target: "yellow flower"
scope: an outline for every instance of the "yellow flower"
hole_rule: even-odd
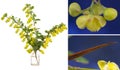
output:
[[[5,22],[7,23],[10,22],[11,18],[12,17],[8,17]]]
[[[25,13],[29,13],[30,11],[29,7],[25,12]]]
[[[47,48],[48,44],[49,43],[43,43],[42,47],[45,48]]]
[[[64,29],[58,28],[59,32],[62,32],[63,30]]]
[[[13,22],[8,25],[11,27],[12,27],[14,23]]]
[[[68,28],[64,25],[62,25],[61,28],[62,29],[64,30]]]
[[[15,32],[16,33],[18,33],[20,30],[18,27]]]
[[[24,31],[22,31],[18,34],[21,35],[25,34],[24,33]]]
[[[59,31],[57,27],[55,30],[56,34],[59,34]]]
[[[39,49],[39,53],[40,51],[43,55],[44,53],[44,51]]]
[[[111,61],[107,62],[103,60],[99,60],[98,63],[98,67],[99,65],[100,70],[119,70],[119,68],[117,64],[113,62],[109,62]]]
[[[1,21],[2,20],[6,19],[4,18],[7,17],[7,13],[3,14],[3,16],[1,17]]]
[[[23,39],[24,37],[23,33],[21,36],[20,34],[20,38]]]
[[[30,46],[29,45],[27,42],[24,48],[25,49],[26,49]]]
[[[16,24],[15,23],[14,28],[18,28],[19,26],[20,25]]]
[[[27,13],[26,12],[26,17],[29,17],[31,15]]]
[[[27,23],[30,23],[32,21],[32,17],[30,17],[27,21]]]
[[[33,25],[31,24],[29,24],[28,27],[29,28]]]
[[[26,51],[29,53],[30,53],[34,50],[31,48],[30,48]]]
[[[32,41],[29,43],[32,45],[34,45],[34,42]]]
[[[49,37],[47,37],[45,38],[46,42],[52,42],[52,39]]]
[[[26,38],[24,37],[22,40],[22,42],[25,42]]]
[[[31,32],[30,35],[31,38],[33,36],[33,32]]]
[[[51,32],[51,34],[54,38],[56,35],[56,33],[55,32]]]
[[[30,8],[30,4],[26,4],[24,8],[21,10],[25,11],[29,6]]]
[[[28,8],[26,6],[22,9],[24,11]]]

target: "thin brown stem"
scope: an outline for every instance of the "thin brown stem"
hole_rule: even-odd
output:
[[[69,55],[68,59],[71,60],[72,60],[79,57],[89,53],[99,49],[105,47],[115,44],[117,43],[115,42],[107,42],[109,43],[100,44],[102,45],[95,46],[91,48],[89,48],[85,50],[75,53],[76,54]]]

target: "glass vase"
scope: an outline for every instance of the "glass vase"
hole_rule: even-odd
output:
[[[40,61],[40,56],[36,51],[36,55],[35,52],[32,52],[31,55],[31,65],[36,66],[38,66]]]

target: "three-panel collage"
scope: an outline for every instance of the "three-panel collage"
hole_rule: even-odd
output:
[[[119,6],[120,2],[119,0],[68,0],[68,39],[68,70],[120,70],[119,65],[120,67],[120,50],[119,52],[120,46],[120,10]]]
[[[0,70],[120,70],[120,0],[0,0],[0,44]]]

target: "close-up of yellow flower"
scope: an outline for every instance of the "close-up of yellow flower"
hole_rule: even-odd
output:
[[[118,65],[114,62],[110,62],[110,61],[107,62],[103,60],[99,60],[98,63],[98,67],[99,65],[100,70],[120,70]]]

